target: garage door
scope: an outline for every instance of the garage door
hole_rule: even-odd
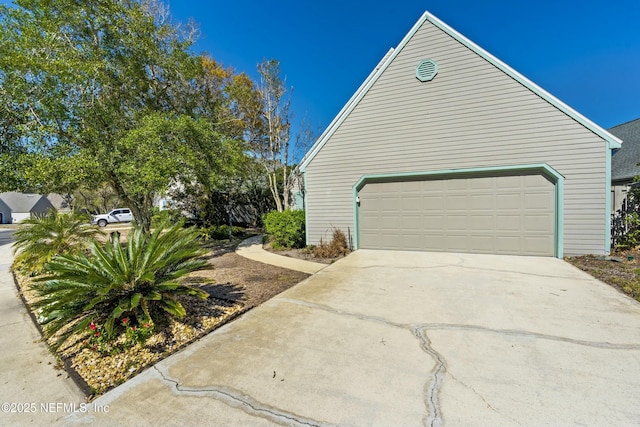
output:
[[[359,248],[462,252],[553,256],[555,243],[555,186],[544,175],[533,175],[479,176],[450,179],[409,180],[386,182],[368,182],[359,191],[358,227]]]

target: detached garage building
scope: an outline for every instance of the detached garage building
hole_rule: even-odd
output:
[[[394,51],[390,51],[345,106],[301,162],[298,170],[304,175],[308,245],[331,238],[333,228],[351,232],[355,248],[440,251],[555,256],[590,253],[602,254],[610,251],[610,204],[611,150],[621,146],[617,139],[433,16],[426,12]]]

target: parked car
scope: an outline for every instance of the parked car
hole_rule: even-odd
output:
[[[92,224],[96,224],[101,227],[105,227],[106,225],[111,223],[130,222],[134,219],[130,209],[124,208],[116,208],[106,214],[99,214],[92,217]]]

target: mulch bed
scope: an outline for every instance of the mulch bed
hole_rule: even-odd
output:
[[[598,279],[610,285],[627,295],[640,301],[640,249],[632,249],[634,250],[615,251],[609,256],[585,255],[565,258],[566,261],[586,272]]]
[[[215,280],[216,284],[212,286],[206,286],[205,289],[212,297],[229,301],[239,301],[247,308],[252,308],[264,302],[308,277],[308,274],[265,264],[242,257],[233,252],[212,258],[211,263],[215,269],[197,272],[199,276]]]
[[[320,263],[326,264],[330,264],[344,257],[343,256],[329,257],[319,257],[315,256],[312,250],[308,248],[292,249],[274,249],[269,243],[263,244],[263,249],[278,255]]]

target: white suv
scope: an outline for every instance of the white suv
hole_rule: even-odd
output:
[[[105,227],[108,223],[130,222],[134,219],[130,209],[124,208],[116,208],[106,214],[101,214],[93,216],[92,220],[92,224],[96,224],[101,227]]]

